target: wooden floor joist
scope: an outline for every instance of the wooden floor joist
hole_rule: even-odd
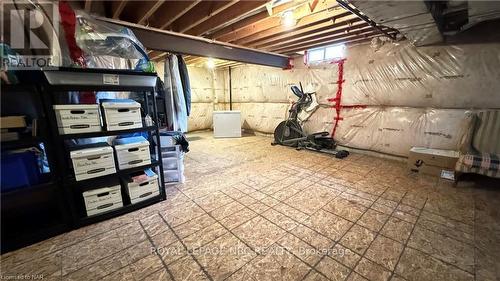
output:
[[[332,37],[330,40],[323,40],[316,43],[312,43],[307,45],[294,48],[291,48],[280,50],[280,53],[287,54],[292,54],[301,51],[305,49],[309,49],[321,47],[330,45],[343,44],[349,45],[353,41],[364,39],[369,39],[380,36],[380,32],[371,30],[372,31],[363,34],[344,37],[340,39],[336,39]]]
[[[287,44],[282,46],[276,47],[271,48],[270,50],[278,51],[286,49],[295,48],[299,48],[313,44],[321,43],[321,42],[335,39],[335,40],[339,39],[346,38],[353,35],[357,35],[373,31],[375,30],[370,26],[363,26],[362,28],[339,30],[329,33],[323,35],[299,42],[292,44]]]
[[[106,11],[107,17],[144,26],[183,33],[217,40],[216,44],[223,44],[230,43],[235,45],[273,52],[277,52],[285,55],[306,50],[312,47],[342,42],[351,42],[354,37],[372,33],[367,23],[347,9],[338,5],[337,1],[329,0],[297,0],[283,1],[259,0],[194,0],[178,1],[174,0],[144,1],[118,0],[103,4],[92,0],[85,0],[80,2],[83,9],[94,12],[98,10]],[[142,37],[146,36],[149,40],[149,48],[163,50],[159,52],[148,52],[149,57],[162,58],[162,53],[168,50],[168,46],[163,46],[161,42],[156,39],[149,38],[142,30],[135,29]],[[192,52],[193,57],[185,57],[186,62],[203,64],[197,56],[206,55],[219,56],[212,54],[205,53],[199,48]],[[291,26],[285,26],[284,21],[285,13],[291,13],[296,22]],[[179,52],[179,48],[185,45],[171,41],[173,52]],[[225,58],[239,60],[233,55]],[[211,45],[206,45],[203,49],[211,49]],[[236,46],[232,45],[227,47],[228,51]],[[104,5],[106,9],[101,9],[100,5]],[[181,53],[190,53],[189,50]]]
[[[245,45],[256,41],[266,39],[276,35],[278,35],[293,31],[298,29],[305,28],[323,22],[331,21],[330,20],[343,14],[346,16],[350,14],[344,10],[336,5],[335,2],[327,2],[329,3],[316,7],[321,11],[306,15],[300,18],[298,18],[295,25],[290,27],[285,26],[281,17],[276,17],[279,21],[272,26],[270,26],[264,30],[261,30],[252,34],[246,35],[240,39],[233,42],[236,44]]]
[[[362,21],[358,18],[353,16],[349,16],[338,19],[335,19],[315,25],[311,26],[307,28],[300,29],[283,34],[274,36],[268,39],[259,41],[251,45],[252,47],[257,48],[268,48],[280,45],[292,44],[298,42],[302,40],[310,39],[312,37],[318,36],[326,32],[330,32],[337,29],[341,29],[358,26],[360,24],[364,26],[368,25],[367,23],[359,23]]]
[[[262,7],[266,4],[267,1],[261,0],[259,1],[243,1],[235,5],[228,7],[224,12],[217,16],[208,19],[202,23],[186,31],[186,33],[192,35],[199,36],[209,31],[217,29],[224,24],[229,21],[233,19],[251,12]]]

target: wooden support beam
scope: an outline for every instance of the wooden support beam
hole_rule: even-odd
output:
[[[348,31],[347,29],[342,32],[334,32],[330,34],[319,36],[299,43],[286,45],[278,47],[272,48],[274,50],[281,53],[281,50],[285,50],[293,48],[300,48],[304,46],[314,45],[325,41],[329,41],[336,40],[348,37],[362,34],[372,32],[374,31],[372,27],[368,26],[369,27],[365,27],[358,29]]]
[[[267,39],[261,40],[249,45],[250,46],[258,48],[266,48],[272,47],[277,45],[292,44],[297,41],[303,40],[319,34],[326,31],[330,31],[334,29],[344,28],[344,27],[353,25],[354,23],[361,22],[361,19],[353,15],[351,15],[338,19],[334,19],[315,25],[306,28],[300,29],[271,37]]]
[[[226,40],[225,41],[224,37],[229,37],[235,35],[235,33],[254,24],[256,24],[269,19],[270,16],[267,10],[254,15],[236,22],[213,33],[210,37],[214,39],[220,39],[218,40],[223,41],[230,42]],[[298,1],[291,1],[272,8],[272,15],[275,15],[292,8],[302,4]]]
[[[226,9],[230,7],[238,2],[238,0],[232,0],[230,1],[201,1],[201,3],[197,5],[190,11],[183,16],[176,20],[173,24],[174,30],[178,32],[183,33],[192,28],[217,15]]]
[[[207,32],[207,31],[214,30],[227,23],[227,22],[243,16],[264,6],[267,2],[267,0],[261,0],[257,1],[242,1],[242,2],[227,8],[223,13],[216,17],[212,17],[208,19],[202,23],[186,31],[185,33],[197,36],[201,35]]]
[[[341,43],[346,44],[350,43],[354,40],[371,38],[375,37],[380,36],[380,32],[372,30],[368,32],[362,34],[343,36],[345,37],[334,36],[328,40],[324,40],[313,43],[305,44],[301,46],[297,46],[284,49],[280,50],[280,53],[287,54],[293,53],[319,47],[330,45],[341,44]]]
[[[323,11],[318,13],[309,15],[302,18],[297,21],[296,25],[290,28],[282,25],[281,23],[278,25],[269,29],[256,33],[241,39],[234,42],[236,44],[242,45],[246,45],[256,41],[261,40],[272,38],[273,36],[280,35],[295,31],[301,29],[310,27],[321,23],[330,22],[334,19],[338,19],[344,17],[350,16],[352,13],[347,12],[342,8],[336,6],[336,7],[329,9]]]
[[[260,49],[270,50],[275,49],[279,49],[285,47],[303,44],[312,41],[316,40],[319,38],[324,38],[332,36],[339,34],[342,34],[350,32],[355,31],[361,28],[365,28],[369,26],[369,24],[363,22],[359,22],[354,25],[345,25],[334,27],[322,32],[319,32],[305,36],[296,38],[292,37],[292,39],[288,40],[282,40],[284,41],[260,47]]]
[[[113,1],[111,2],[112,14],[112,18],[115,19],[119,19],[120,16],[128,1],[126,0],[122,0],[118,1]]]
[[[157,1],[146,1],[142,6],[141,4],[140,10],[137,11],[137,15],[139,15],[136,22],[139,24],[143,25],[146,21],[152,15],[159,9],[161,5],[163,5],[165,1],[164,0],[161,0]]]

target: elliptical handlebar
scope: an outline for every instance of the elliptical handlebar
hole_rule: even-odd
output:
[[[296,85],[292,85],[294,86],[291,86],[291,89],[294,95],[296,95],[299,99],[303,97],[304,94],[303,91],[301,91]]]

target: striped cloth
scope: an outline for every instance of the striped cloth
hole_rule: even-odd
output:
[[[500,154],[481,153],[483,154],[465,154],[460,156],[457,162],[456,167],[456,171],[467,173],[475,173],[485,175],[491,177],[500,178]]]

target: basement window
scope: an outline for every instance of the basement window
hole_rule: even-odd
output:
[[[345,52],[346,48],[344,44],[334,45],[311,49],[307,51],[307,63],[316,63],[333,61],[345,58]]]

